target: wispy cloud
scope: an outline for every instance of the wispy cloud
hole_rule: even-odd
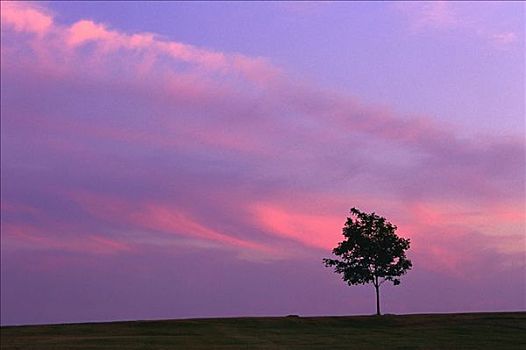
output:
[[[518,40],[518,36],[515,32],[511,32],[507,32],[497,33],[492,35],[493,40],[496,45],[501,47],[505,47],[514,43]]]
[[[423,30],[427,28],[448,29],[453,28],[461,24],[461,20],[452,3],[447,1],[430,1],[432,2],[401,3],[397,4],[402,8],[406,8],[410,14],[410,16],[413,16],[411,26],[412,24],[414,30]]]
[[[447,1],[430,1],[428,2],[396,2],[394,6],[398,12],[402,14],[405,18],[411,31],[416,34],[421,33],[432,32],[436,33],[447,32],[463,33],[467,35],[476,37],[492,45],[496,48],[502,49],[518,43],[520,34],[513,30],[513,26],[509,23],[504,22],[499,16],[494,14],[500,5],[496,2],[476,3],[478,4]],[[503,28],[509,28],[504,31]]]

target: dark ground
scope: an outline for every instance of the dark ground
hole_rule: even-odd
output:
[[[435,314],[423,315],[328,317],[278,317],[201,319],[96,323],[34,326],[1,327],[1,349],[209,349],[433,349],[526,349],[526,312],[506,313]]]

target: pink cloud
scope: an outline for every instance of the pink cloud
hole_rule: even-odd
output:
[[[74,47],[91,41],[97,41],[114,42],[119,40],[119,36],[116,32],[108,31],[103,25],[97,24],[91,21],[86,20],[82,20],[73,24],[68,30],[69,30],[67,44]]]
[[[137,212],[130,214],[131,221],[141,227],[157,230],[168,233],[178,233],[201,239],[213,241],[229,246],[233,246],[239,248],[245,248],[270,252],[270,250],[262,245],[251,241],[237,238],[233,236],[205,226],[188,215],[175,208],[154,204],[150,204]]]
[[[411,30],[416,33],[421,33],[433,31],[439,31],[444,32],[454,30],[456,34],[478,39],[484,42],[492,44],[496,49],[506,49],[518,42],[518,34],[511,30],[503,30],[503,28],[510,28],[510,24],[505,22],[499,15],[498,11],[501,6],[507,4],[504,2],[484,2],[478,3],[476,7],[472,6],[467,2],[441,1],[429,1],[427,2],[398,2],[394,4],[394,7],[405,16]]]
[[[339,234],[341,230],[343,219],[342,217],[311,214],[311,215],[300,212],[296,212],[282,208],[274,204],[264,203],[256,203],[252,209],[256,220],[262,227],[270,233],[284,238],[291,239],[308,246],[330,250],[335,246],[335,242],[342,239]]]
[[[270,257],[278,252],[263,244],[247,239],[239,238],[233,235],[205,225],[180,208],[161,203],[131,203],[107,196],[84,193],[76,193],[72,197],[91,214],[97,218],[101,218],[113,224],[125,225],[128,229],[149,231],[189,237],[194,239],[216,243],[224,247],[235,248],[241,251],[248,249]]]
[[[89,42],[94,43],[97,49],[92,54],[91,63],[99,64],[106,59],[111,60],[110,54],[116,50],[133,51],[148,51],[147,56],[135,63],[144,70],[153,69],[153,62],[160,63],[166,56],[172,60],[186,62],[195,65],[192,69],[199,74],[201,69],[222,73],[228,72],[239,73],[243,79],[257,83],[271,79],[270,71],[274,76],[278,71],[262,58],[253,58],[238,54],[228,55],[224,53],[203,49],[179,42],[164,40],[150,33],[129,34],[110,29],[105,25],[88,20],[80,20],[69,26],[62,26],[55,22],[52,16],[45,13],[43,9],[26,3],[2,2],[2,28],[11,28],[19,32],[28,32],[40,34],[39,41],[32,43],[33,49],[39,52],[40,58],[47,57],[47,64],[53,66],[54,61],[58,69],[64,69],[64,63],[69,63],[73,65],[70,69],[75,69],[75,57],[79,58],[78,48]]]
[[[32,250],[54,250],[95,254],[115,254],[132,251],[132,247],[127,243],[108,238],[102,235],[92,234],[84,234],[73,236],[63,237],[65,236],[57,237],[51,232],[45,230],[28,224],[20,224],[2,223],[2,239],[4,243],[11,248],[16,247],[20,247]]]
[[[11,27],[16,31],[34,33],[32,34],[44,35],[53,27],[53,17],[45,13],[43,9],[36,6],[35,5],[22,2],[10,1],[1,1],[1,14],[2,24]]]
[[[422,7],[419,17],[416,22],[416,27],[425,27],[427,26],[445,28],[454,26],[459,22],[450,3],[446,1],[436,1],[432,2],[421,3]]]
[[[448,29],[456,27],[459,24],[460,20],[452,3],[447,1],[433,1],[431,2],[409,2],[395,3],[396,8],[403,13],[410,19],[412,28],[413,30],[418,31],[431,28],[436,29]]]
[[[179,59],[186,62],[196,62],[201,64],[205,67],[221,70],[227,68],[227,59],[224,54],[217,52],[213,52],[196,48],[185,44],[174,42],[162,42],[158,44],[158,48],[163,52],[169,54],[172,58]]]
[[[443,272],[462,278],[478,278],[478,267],[487,263],[492,260],[491,264],[496,268],[506,267],[510,260],[523,265],[525,263],[516,259],[516,254],[522,254],[523,249],[525,224],[524,211],[514,203],[506,207],[501,204],[473,205],[473,202],[451,201],[414,201],[404,206],[404,211],[393,212],[392,217],[402,235],[411,238],[412,244],[410,255],[415,258],[419,265],[430,271]],[[501,254],[509,258],[496,258]]]
[[[233,66],[243,74],[250,80],[260,84],[264,86],[272,83],[280,78],[283,72],[276,67],[269,64],[265,59],[261,58],[249,58],[245,56],[241,55],[235,55],[233,58]]]

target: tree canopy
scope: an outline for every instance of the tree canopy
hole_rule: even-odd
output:
[[[379,286],[387,281],[391,281],[395,286],[400,283],[399,277],[407,272],[412,266],[411,261],[407,258],[405,252],[410,248],[410,240],[396,236],[397,227],[382,217],[374,213],[365,213],[353,207],[341,232],[345,238],[333,249],[332,253],[341,259],[324,258],[323,261],[326,267],[334,267],[334,272],[342,274],[342,279],[349,285],[365,284],[372,283],[376,289],[377,314],[380,315]]]

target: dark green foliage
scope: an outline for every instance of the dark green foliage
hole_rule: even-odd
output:
[[[353,207],[342,231],[345,240],[339,242],[337,247],[333,249],[332,253],[341,259],[323,259],[324,264],[328,267],[334,267],[334,271],[341,274],[344,281],[351,285],[372,283],[376,289],[377,301],[377,314],[380,315],[379,302],[379,287],[386,281],[391,281],[395,286],[400,283],[399,277],[404,274],[412,267],[412,263],[406,256],[405,252],[410,246],[410,240],[396,236],[397,227],[389,222],[384,218],[373,213],[365,213]]]
[[[373,317],[367,316],[341,317],[281,317],[204,319],[124,322],[16,327],[1,327],[0,349],[37,350],[65,350],[80,349],[84,350],[115,349],[137,350],[144,349],[352,349],[523,349],[526,342],[526,312],[516,313],[441,314]]]

